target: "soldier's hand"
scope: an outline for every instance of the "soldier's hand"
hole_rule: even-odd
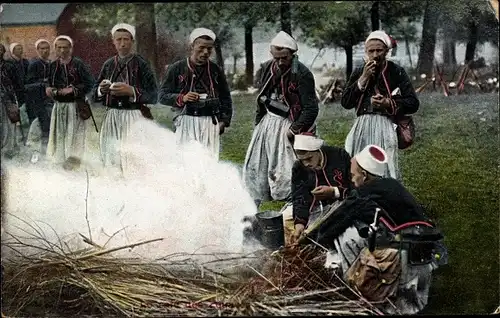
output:
[[[189,102],[194,102],[199,100],[200,95],[198,93],[194,92],[188,92],[188,93],[184,95],[182,99],[184,103]]]
[[[375,74],[377,63],[375,60],[371,60],[364,65],[363,72],[359,80],[361,85],[361,86],[365,86],[373,75]]]
[[[107,94],[109,91],[111,85],[111,81],[104,79],[99,85],[100,92],[103,94]]]
[[[219,135],[222,135],[225,131],[226,124],[223,122],[219,122]]]
[[[305,226],[302,224],[295,224],[295,229],[293,234],[291,238],[291,241],[292,245],[298,245],[298,242],[303,233],[305,229]]]
[[[52,98],[53,96],[54,98],[53,93],[53,89],[55,89],[51,87],[47,87],[45,91],[47,96]]]

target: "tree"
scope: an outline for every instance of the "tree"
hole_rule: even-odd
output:
[[[355,2],[338,1],[332,2],[297,3],[294,12],[296,12],[294,21],[307,37],[303,39],[314,47],[319,49],[329,47],[339,47],[344,49],[346,53],[346,79],[350,76],[353,66],[353,47],[363,41],[370,29],[369,25],[371,3],[361,2]]]
[[[156,71],[162,68],[158,65],[157,52],[157,40],[156,25],[155,3],[135,3],[136,38],[137,52],[148,60]]]
[[[454,55],[454,48],[456,42],[466,43],[466,51],[464,59],[466,63],[473,60],[477,45],[486,42],[490,42],[498,46],[498,22],[487,3],[476,1],[469,1],[461,0],[450,2],[441,0],[440,5],[442,17],[440,25],[442,35],[445,40],[445,48],[449,55]],[[447,53],[444,57],[447,58]]]
[[[276,22],[275,13],[277,11],[278,7],[276,3],[264,2],[255,3],[241,2],[231,3],[236,25],[244,28],[244,41],[246,65],[245,70],[245,77],[247,85],[253,85],[254,70],[253,47],[253,29],[262,22]]]
[[[82,22],[86,27],[87,32],[95,32],[96,34],[101,36],[110,34],[110,30],[115,24],[126,21],[131,24],[135,24],[136,14],[135,16],[136,8],[134,3],[124,3],[117,5],[114,3],[83,3],[77,5],[77,9],[72,22]]]
[[[292,8],[290,2],[286,2],[282,1],[280,5],[280,14],[281,30],[284,31],[290,35],[292,35]]]
[[[217,36],[215,43],[216,57],[217,64],[224,70],[224,59],[222,53],[223,46],[229,42],[233,35],[232,31],[235,23],[232,14],[233,10],[231,4],[224,2],[219,2],[175,3],[170,2],[166,3],[158,3],[157,13],[159,18],[167,24],[172,30],[191,29],[199,26],[200,21],[203,21],[203,26],[212,30]]]
[[[150,3],[143,4],[125,3],[118,5],[114,3],[95,3],[91,4],[78,4],[74,18],[74,22],[82,22],[86,27],[87,32],[91,33],[93,32],[99,35],[108,35],[111,29],[115,24],[125,22],[136,26],[136,51],[147,59],[152,65],[154,70],[158,71],[156,48],[156,35],[155,12],[154,5]]]
[[[431,74],[433,67],[435,50],[436,40],[436,35],[438,27],[439,13],[439,5],[433,0],[426,0],[425,5],[425,9],[423,21],[422,32],[419,55],[418,61],[417,68],[419,74],[425,73],[426,74]]]
[[[417,22],[421,22],[423,15],[424,7],[420,1],[393,1],[389,2],[380,2],[380,6],[379,10],[384,30],[390,35],[398,41],[402,40],[405,44],[405,48],[409,59],[410,66],[413,67],[413,62],[411,58],[410,43],[417,41],[417,30],[415,24]]]
[[[380,29],[380,20],[379,7],[380,1],[373,1],[373,3],[370,12],[371,17],[371,21],[372,31],[375,31]]]

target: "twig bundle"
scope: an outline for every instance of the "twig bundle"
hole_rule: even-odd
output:
[[[295,315],[312,314],[323,315],[374,314],[371,306],[354,297],[348,298],[344,295],[345,289],[339,279],[323,266],[325,254],[310,246],[298,249],[286,249],[278,253],[263,252],[263,257],[255,264],[256,257],[249,255],[211,255],[216,261],[201,263],[192,255],[180,261],[147,262],[143,260],[112,257],[113,252],[153,242],[153,240],[108,250],[93,246],[86,250],[69,253],[44,250],[43,254],[15,259],[6,264],[2,291],[4,312],[10,316],[50,314],[80,316],[84,315],[142,317],[174,315],[188,316],[239,315]]]

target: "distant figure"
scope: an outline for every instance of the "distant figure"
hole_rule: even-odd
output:
[[[39,130],[40,134],[40,146],[35,148],[32,159],[32,161],[36,161],[36,157],[39,153],[45,155],[49,137],[50,125],[50,116],[53,104],[53,100],[45,94],[45,88],[49,81],[49,66],[51,61],[49,60],[50,50],[50,43],[44,39],[38,39],[35,44],[38,56],[31,60],[28,69],[26,83],[26,92],[29,97],[26,102],[26,109],[28,114],[28,118],[31,125],[30,131]]]
[[[4,45],[0,43],[0,100],[1,122],[1,154],[6,156],[8,158],[12,158],[19,149],[17,137],[16,123],[20,121],[19,109],[19,105],[18,101],[24,93],[24,86],[21,78],[14,64],[4,59],[4,55],[6,50]]]
[[[77,102],[84,100],[86,95],[91,91],[94,84],[94,79],[92,76],[88,65],[79,58],[72,56],[73,46],[73,41],[69,36],[61,35],[55,38],[54,45],[57,59],[49,64],[49,79],[46,89],[46,95],[55,100],[51,116],[51,121],[48,145],[47,148],[47,158],[56,163],[62,163],[70,157],[82,158],[84,154],[86,143],[86,122],[79,115],[77,111]]]
[[[115,166],[125,171],[127,159],[121,151],[121,145],[130,133],[131,125],[141,117],[151,117],[146,104],[157,104],[157,84],[150,63],[143,57],[132,51],[136,35],[135,27],[129,24],[119,23],[112,28],[111,33],[112,39],[118,54],[110,58],[104,63],[93,91],[93,99],[100,102],[107,107],[100,133],[100,144],[101,158],[105,166]]]
[[[291,179],[292,167],[296,158],[292,146],[294,135],[315,130],[315,123],[318,113],[318,101],[316,94],[314,77],[310,70],[297,59],[296,53],[298,49],[297,42],[288,34],[282,31],[273,38],[270,44],[270,48],[273,59],[262,64],[257,83],[259,87],[259,93],[257,99],[257,110],[253,134],[247,151],[243,168],[243,178],[248,189],[257,206],[264,200],[291,200]]]
[[[29,64],[29,61],[23,57],[23,46],[19,43],[12,43],[9,47],[10,55],[11,57],[10,62],[12,62],[16,68],[17,76],[22,80],[23,86],[23,93],[16,95],[18,100],[17,100],[19,107],[25,104],[26,100],[26,92],[24,91],[26,82],[26,77]]]
[[[23,79],[23,83],[26,79],[26,77],[28,69],[29,63],[28,59],[24,58],[23,57],[24,49],[23,51],[23,46],[19,43],[11,43],[9,49],[10,49],[10,53],[12,60],[16,67],[18,71],[19,76]]]
[[[213,31],[205,28],[197,28],[191,32],[189,39],[191,47],[191,56],[171,64],[168,68],[159,92],[159,100],[161,104],[172,106],[178,113],[174,120],[176,138],[178,143],[195,140],[203,145],[218,159],[220,148],[220,137],[230,125],[233,109],[229,86],[225,75],[218,65],[209,59],[212,53],[216,36]]]
[[[387,61],[386,57],[391,47],[391,38],[383,31],[378,30],[371,33],[365,41],[365,61],[363,65],[354,70],[350,77],[341,99],[341,105],[346,109],[355,109],[357,117],[345,141],[345,149],[352,156],[362,150],[369,144],[373,144],[383,148],[387,153],[388,159],[383,176],[400,179],[400,174],[398,162],[398,139],[395,127],[395,120],[402,115],[415,113],[419,108],[419,102],[409,77],[403,68],[391,61]]]

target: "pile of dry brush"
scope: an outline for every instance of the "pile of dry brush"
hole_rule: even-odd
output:
[[[210,255],[211,261],[200,261],[200,255],[176,255],[154,262],[137,259],[126,259],[113,256],[114,252],[153,242],[149,241],[111,249],[105,249],[93,246],[81,251],[67,252],[56,249],[44,249],[42,253],[29,257],[23,256],[3,264],[2,301],[3,313],[8,316],[73,315],[145,317],[176,315],[186,316],[241,315],[338,315],[381,314],[375,307],[346,286],[333,270],[324,268],[326,253],[313,245],[296,248],[287,248],[277,252],[261,251],[246,255]],[[25,243],[19,241],[2,247],[14,249]]]

